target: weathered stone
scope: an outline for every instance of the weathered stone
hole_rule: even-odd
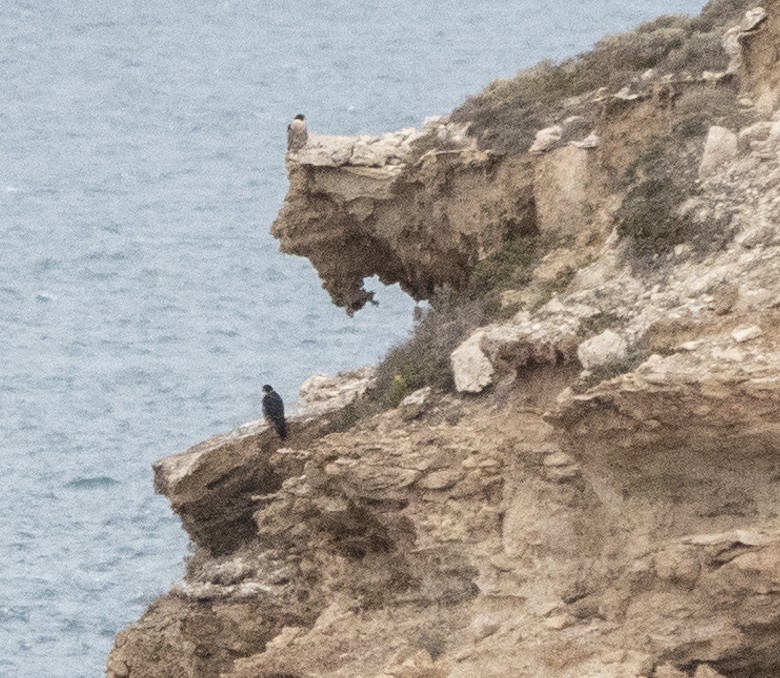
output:
[[[628,347],[626,340],[621,336],[611,330],[607,330],[602,333],[581,343],[577,350],[577,356],[584,369],[590,369],[625,359],[627,355]]]
[[[773,123],[769,121],[761,121],[741,130],[738,134],[738,147],[741,152],[746,152],[751,150],[752,144],[756,142],[761,142],[767,140],[773,127]]]
[[[365,416],[349,429],[328,412],[320,420],[293,420],[284,449],[258,422],[157,464],[158,489],[167,493],[197,545],[182,584],[119,637],[109,660],[108,677],[254,678],[262,676],[457,678],[509,675],[525,678],[683,677],[677,666],[706,676],[719,666],[736,675],[774,675],[780,558],[776,513],[780,498],[776,449],[780,433],[780,155],[769,137],[763,162],[753,152],[719,162],[683,208],[698,230],[694,239],[649,261],[636,257],[616,231],[614,216],[623,197],[618,180],[653,136],[667,133],[671,100],[704,83],[677,75],[633,83],[624,100],[604,99],[595,119],[602,141],[596,154],[570,146],[533,157],[464,147],[445,121],[433,126],[413,162],[401,162],[406,133],[350,140],[347,164],[315,142],[309,165],[288,160],[292,184],[284,233],[292,249],[310,248],[330,286],[347,268],[355,280],[380,269],[421,297],[445,279],[465,284],[475,263],[497,251],[508,236],[545,230],[565,212],[551,204],[560,187],[587,195],[587,205],[512,298],[524,308],[510,319],[481,327],[458,350],[471,341],[476,365],[467,378],[479,396],[437,395],[424,420],[406,417],[402,408]],[[767,110],[780,88],[780,61],[776,56],[779,2],[773,0],[761,29],[735,33],[741,57],[740,92]],[[634,350],[655,352],[634,368],[596,384],[597,368],[582,382],[576,360],[583,338],[607,328]],[[576,183],[545,181],[566,174],[566,162],[587,170]],[[317,403],[340,398],[343,385],[319,385]],[[565,103],[579,111],[593,102],[589,95]]]
[[[737,135],[728,129],[723,127],[713,126],[709,130],[705,145],[704,152],[699,169],[699,177],[704,178],[712,174],[738,155],[738,142]]]
[[[558,146],[561,142],[563,134],[563,129],[559,124],[551,127],[542,129],[537,132],[534,140],[529,150],[530,153],[542,153],[550,150]]]
[[[585,149],[593,149],[599,147],[600,140],[598,136],[595,132],[591,132],[591,133],[579,141],[569,142],[573,145],[578,148]]]
[[[297,409],[297,415],[304,418],[318,416],[326,412],[342,408],[353,402],[370,388],[375,381],[373,368],[364,367],[353,371],[341,373],[335,376],[315,375],[304,381],[299,390],[299,399]]]
[[[713,310],[716,315],[725,315],[732,311],[739,298],[739,290],[738,286],[731,284],[725,284],[720,286],[715,290],[714,295]]]
[[[481,343],[484,336],[484,331],[480,331],[473,334],[451,354],[451,362],[455,386],[459,392],[478,393],[492,383],[494,372],[493,366],[481,348]]]
[[[613,95],[613,98],[623,101],[636,101],[640,99],[645,97],[645,95],[639,92],[635,92],[631,86],[625,86]]]
[[[756,326],[740,327],[733,331],[731,335],[737,343],[741,343],[753,340],[761,336],[763,333],[760,327]]]
[[[756,7],[746,11],[742,23],[740,27],[743,32],[753,31],[766,21],[767,17],[767,11],[762,7]]]
[[[417,483],[420,488],[432,490],[441,490],[448,489],[456,484],[464,475],[462,471],[455,469],[451,470],[446,470],[436,471],[428,474]]]
[[[418,417],[425,411],[429,403],[432,391],[431,387],[425,387],[414,392],[406,397],[400,402],[399,406],[402,411],[403,417],[408,420]]]
[[[557,451],[544,457],[543,461],[543,465],[547,467],[560,467],[570,465],[575,463],[575,460],[569,455],[561,451]]]
[[[354,150],[355,139],[351,137],[332,135],[310,135],[307,146],[296,154],[294,162],[320,167],[339,167],[347,164]],[[288,159],[288,163],[293,161]]]
[[[498,250],[515,231],[531,228],[534,221],[532,162],[530,156],[500,159],[478,148],[475,139],[467,134],[464,127],[449,123],[420,132],[409,130],[377,137],[312,137],[308,146],[299,153],[289,155],[287,165],[290,187],[284,206],[271,229],[280,242],[283,251],[310,258],[333,301],[351,315],[373,301],[373,293],[364,289],[365,278],[375,275],[386,284],[398,283],[415,299],[428,299],[437,287],[462,288],[479,259]],[[456,180],[461,201],[451,202],[446,185]],[[466,169],[455,179],[449,171],[454,161]],[[416,144],[424,133],[426,143]]]
[[[538,226],[544,233],[555,234],[562,238],[576,236],[575,224],[584,224],[593,210],[593,195],[592,186],[596,181],[597,170],[593,168],[591,155],[585,150],[577,145],[569,145],[544,154],[537,163],[534,174],[534,194]],[[567,264],[562,264],[560,270]]]
[[[587,119],[582,116],[569,116],[561,122],[562,134],[562,141],[567,142],[584,138],[590,130],[591,126]]]

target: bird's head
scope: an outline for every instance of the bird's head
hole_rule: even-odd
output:
[[[302,114],[297,114],[294,119],[297,120],[305,120],[305,116]]]
[[[271,385],[265,384],[267,385],[263,385],[262,390],[264,393],[268,393],[272,391],[273,389]]]

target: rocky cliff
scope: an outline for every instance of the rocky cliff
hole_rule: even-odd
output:
[[[286,447],[258,422],[156,463],[156,488],[169,498],[194,542],[185,580],[118,636],[106,672],[111,678],[194,677],[258,678],[363,677],[391,678],[525,677],[764,678],[780,675],[780,159],[779,1],[775,0],[720,28],[726,57],[718,70],[693,72],[646,71],[618,89],[590,89],[553,108],[534,108],[542,124],[520,150],[485,146],[510,132],[476,134],[480,123],[448,120],[379,138],[314,137],[308,148],[287,156],[291,192],[273,229],[285,250],[310,257],[336,303],[355,313],[370,299],[361,282],[369,274],[400,285],[417,299],[428,299],[443,284],[473,296],[474,272],[526,237],[538,244],[530,273],[495,290],[504,306],[492,321],[463,336],[451,357],[454,391],[418,391],[386,411],[355,406],[371,397],[371,371],[308,382]],[[646,40],[673,39],[678,27],[661,22]]]

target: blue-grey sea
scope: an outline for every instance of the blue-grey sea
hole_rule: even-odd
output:
[[[699,12],[703,0],[451,0],[284,0],[2,0],[0,7],[0,297],[0,678],[75,678],[100,676],[116,632],[139,617],[146,606],[182,575],[187,538],[164,498],[153,496],[151,462],[257,417],[261,385],[269,381],[292,404],[305,377],[374,362],[411,328],[412,302],[395,289],[379,290],[380,303],[351,319],[331,305],[308,261],[281,255],[268,230],[287,190],[283,161],[286,122],[296,113],[305,112],[311,130],[332,133],[376,133],[420,124],[426,116],[446,113],[492,79],[509,76],[543,58],[559,59],[588,49],[596,39],[662,13]]]

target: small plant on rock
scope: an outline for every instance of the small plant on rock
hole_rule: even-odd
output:
[[[485,299],[472,299],[449,288],[444,288],[437,291],[430,300],[429,308],[421,313],[411,336],[407,341],[392,348],[377,368],[376,385],[370,397],[382,407],[389,408],[397,406],[406,395],[426,386],[442,391],[451,390],[454,386],[450,364],[450,354],[475,328],[488,321]]]
[[[501,250],[479,262],[475,267],[471,274],[468,285],[468,294],[470,298],[476,299],[497,291],[527,284],[530,280],[533,267],[537,258],[537,238],[533,236],[525,236],[509,240]]]

